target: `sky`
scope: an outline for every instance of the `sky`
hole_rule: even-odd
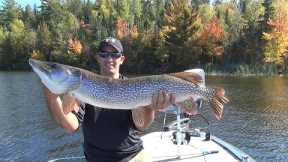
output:
[[[18,4],[23,7],[24,7],[29,4],[30,4],[31,7],[33,7],[35,3],[37,6],[40,6],[41,3],[40,0],[15,0],[17,4]],[[3,0],[0,0],[1,1]]]
[[[24,8],[26,5],[31,4],[29,5],[33,8],[35,3],[36,6],[40,6],[41,3],[40,0],[15,0],[17,4]],[[5,0],[0,0],[0,6],[2,6],[2,5],[4,1]]]

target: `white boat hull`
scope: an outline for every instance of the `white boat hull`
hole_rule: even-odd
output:
[[[173,130],[168,132],[153,132],[143,136],[142,138],[144,143],[144,150],[151,155],[154,162],[185,162],[237,162],[241,161],[254,162],[252,158],[238,149],[234,147],[236,151],[241,152],[242,157],[238,157],[237,153],[233,153],[233,150],[228,150],[229,148],[221,144],[225,143],[225,142],[217,138],[212,136],[211,140],[205,141],[203,137],[191,137],[190,142],[185,144],[179,145],[173,143]],[[226,143],[228,145],[232,147],[232,145]]]

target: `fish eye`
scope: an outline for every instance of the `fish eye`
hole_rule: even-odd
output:
[[[53,63],[54,64],[50,64],[51,69],[52,68],[56,68],[57,66],[57,64]]]

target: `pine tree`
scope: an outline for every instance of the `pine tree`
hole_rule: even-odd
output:
[[[25,7],[25,11],[24,9],[22,16],[23,14],[22,19],[26,27],[29,28],[35,29],[37,27],[36,24],[36,17],[35,13],[32,9],[30,5],[28,5]]]
[[[168,52],[168,56],[169,68],[175,70],[183,70],[196,63],[197,52],[196,54],[194,48],[195,47],[193,42],[197,39],[201,26],[201,22],[199,17],[197,13],[192,9],[191,5],[188,4],[187,0],[173,0],[168,8],[165,13],[165,24],[162,28],[160,32],[160,37],[163,39]]]
[[[264,0],[263,4],[262,4],[264,7],[264,17],[262,23],[261,21],[262,26],[261,24],[262,28],[262,32],[266,32],[270,30],[269,27],[269,25],[267,23],[269,20],[273,15],[275,11],[274,7],[273,6],[273,1],[275,0]]]
[[[15,19],[16,19],[20,18],[21,14],[21,12],[16,3],[15,0],[5,0],[2,5],[3,5],[3,7],[0,11],[0,25],[4,26],[4,28],[8,28],[9,24]]]
[[[131,10],[130,8],[132,15],[133,16],[131,16],[133,20],[133,24],[137,25],[138,26],[139,26],[141,19],[140,21],[142,13],[142,9],[141,0],[133,0],[131,6]]]
[[[118,14],[120,18],[126,21],[131,23],[130,19],[131,20],[130,16],[131,18],[130,13],[130,0],[120,0],[122,1],[118,2],[119,3]]]

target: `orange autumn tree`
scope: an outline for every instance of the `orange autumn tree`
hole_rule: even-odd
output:
[[[225,38],[225,32],[221,24],[220,23],[219,19],[215,16],[216,17],[211,18],[210,21],[208,21],[207,25],[206,23],[203,30],[201,34],[199,39],[200,39],[201,44],[205,50],[207,55],[210,56],[218,56],[218,57],[222,56],[224,52],[224,47],[223,49],[222,43]]]
[[[119,18],[115,21],[114,25],[116,32],[116,37],[120,39],[129,38],[135,39],[138,38],[139,34],[137,26],[133,25],[132,27],[129,27],[128,22],[120,18]]]
[[[68,42],[68,50],[75,54],[80,55],[82,52],[82,48],[83,48],[81,43],[78,39],[74,38],[76,39],[69,39]]]
[[[263,35],[263,39],[266,40],[266,45],[264,48],[264,60],[266,63],[270,63],[280,65],[284,65],[284,59],[286,54],[287,56],[288,48],[288,2],[285,0],[276,0],[274,4],[275,12],[272,18],[268,20],[267,24],[268,24],[271,30],[272,31],[265,33],[264,31]]]
[[[116,32],[116,37],[120,39],[124,39],[123,38],[128,36],[129,34],[129,32],[128,23],[124,20],[120,18],[118,18],[114,23],[115,28]]]
[[[201,35],[201,39],[206,41],[209,40],[209,41],[217,43],[217,42],[221,42],[223,39],[225,35],[225,32],[219,21],[220,20],[216,17],[213,17],[204,27],[204,29]]]

